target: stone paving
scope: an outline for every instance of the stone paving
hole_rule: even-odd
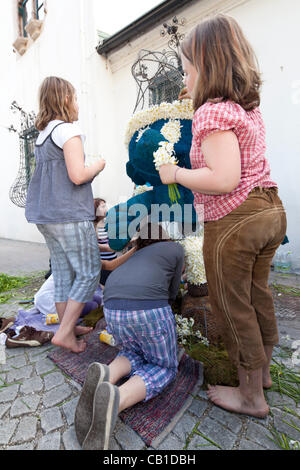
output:
[[[80,449],[74,430],[74,413],[82,387],[63,373],[46,355],[54,347],[48,344],[37,348],[21,348],[7,349],[7,363],[0,366],[0,449],[23,450],[76,450]],[[295,405],[294,401],[286,396],[271,391],[266,394],[272,412],[266,419],[257,419],[224,411],[207,401],[205,391],[201,390],[194,399],[190,407],[171,432],[156,450],[215,450],[219,449],[228,450],[238,449],[247,450],[279,449],[271,439],[270,427],[274,426],[278,432],[285,433],[293,440],[299,440],[299,431],[286,423],[290,422],[300,428],[300,407]],[[147,448],[144,443],[134,431],[119,420],[109,450],[142,450]],[[287,409],[295,411],[298,416],[284,410],[284,405]]]
[[[41,347],[6,349],[6,364],[0,364],[0,450],[80,450],[74,428],[74,413],[82,387],[66,375],[46,356],[55,347],[49,343]],[[267,391],[266,396],[272,411],[266,419],[258,419],[225,411],[208,401],[204,390],[200,390],[191,405],[168,436],[164,439],[156,450],[280,450],[279,446],[271,440],[275,437],[270,431],[276,429],[277,433],[283,433],[291,440],[300,441],[300,409],[291,398],[273,391]],[[137,433],[118,419],[109,450],[143,450],[147,448]],[[293,311],[281,329],[281,343],[275,348],[273,357],[280,355],[283,347],[289,347],[292,341],[299,339],[299,318]],[[0,316],[7,317],[17,313],[14,304],[1,305]],[[291,367],[291,358],[279,359]],[[280,326],[281,318],[277,318]],[[285,337],[288,330],[289,338]]]

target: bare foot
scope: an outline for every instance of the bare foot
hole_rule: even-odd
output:
[[[262,379],[263,387],[264,389],[268,389],[272,387],[272,381],[269,369],[265,371],[263,371]]]
[[[66,349],[70,350],[75,353],[80,353],[84,351],[86,347],[86,342],[82,340],[77,340],[75,336],[63,336],[57,333],[54,336],[51,341],[54,345],[62,347]]]
[[[219,386],[212,386],[208,385],[208,389],[207,393],[208,397],[214,404],[223,408],[227,410],[252,416],[263,418],[269,413],[269,407],[266,402],[264,398],[260,397],[252,399],[245,397],[241,394],[239,387]]]
[[[92,327],[88,327],[82,326],[78,325],[80,326],[75,326],[74,332],[76,336],[84,335],[90,333],[93,329]]]

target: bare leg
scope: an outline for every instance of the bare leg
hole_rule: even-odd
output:
[[[131,370],[131,364],[129,360],[125,357],[123,356],[119,356],[113,360],[109,365],[109,379],[110,383],[115,384],[123,377],[128,376]]]
[[[120,396],[119,411],[120,412],[125,409],[132,406],[137,403],[144,400],[146,396],[146,388],[144,380],[138,375],[134,375],[127,381],[119,387]]]
[[[207,394],[210,400],[216,405],[228,410],[253,416],[263,418],[269,413],[269,408],[265,400],[262,383],[262,368],[252,371],[248,371],[240,367],[238,370],[239,381],[240,383],[239,387],[217,386],[208,386],[209,388]]]
[[[126,382],[119,387],[120,397],[119,412],[145,399],[146,395],[146,389],[145,384],[142,378],[137,375],[130,377]],[[110,383],[115,384],[123,377],[129,375],[131,368],[131,363],[125,356],[119,356],[111,362],[109,366],[110,375],[109,379]]]
[[[78,319],[84,307],[84,303],[80,303],[69,298],[63,313],[63,303],[57,303],[55,308],[58,308],[58,314],[60,321],[60,326],[58,330],[52,339],[52,343],[58,346],[63,347],[77,353],[84,351],[86,344],[83,340],[78,341],[75,334],[75,327]]]
[[[267,389],[272,387],[272,381],[270,373],[270,365],[272,358],[273,346],[271,345],[264,345],[264,348],[267,359],[267,361],[262,370],[262,380],[263,386],[266,390]]]
[[[67,303],[68,302],[60,302],[55,304],[59,319],[59,323],[61,323],[66,309]],[[93,328],[91,327],[87,327],[79,325],[77,326],[75,326],[75,330],[74,332],[76,336],[83,335],[87,334],[91,332]]]

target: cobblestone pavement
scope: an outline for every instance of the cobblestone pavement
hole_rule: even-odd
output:
[[[74,428],[74,413],[82,387],[66,375],[46,356],[55,347],[49,343],[41,347],[6,349],[6,364],[0,364],[0,450],[80,450]],[[157,450],[235,450],[280,450],[279,446],[273,441],[274,437],[272,432],[283,433],[292,440],[300,441],[299,431],[300,425],[300,409],[290,397],[269,390],[266,394],[272,412],[264,419],[256,419],[248,416],[231,413],[214,406],[206,397],[204,390],[200,390],[191,405],[172,431],[159,446]],[[119,419],[111,441],[110,450],[142,450],[147,448],[139,436]],[[299,319],[294,312],[290,312],[290,316],[278,317],[281,334],[281,343],[275,348],[273,357],[281,355],[282,347],[290,347],[292,341],[299,339]],[[14,304],[1,305],[0,316],[7,317],[17,313]],[[281,359],[287,366],[291,366],[290,358]]]

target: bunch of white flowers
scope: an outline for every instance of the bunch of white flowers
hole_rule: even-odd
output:
[[[167,140],[173,144],[177,143],[180,139],[181,137],[181,133],[180,128],[182,127],[179,120],[169,120],[161,129],[161,133]]]
[[[183,246],[185,255],[185,269],[187,280],[190,284],[197,285],[201,284],[206,283],[206,276],[203,258],[203,236],[199,234],[200,235],[194,236],[188,236],[182,240],[177,241]]]
[[[142,185],[140,185],[135,188],[133,192],[133,196],[138,196],[136,195],[142,194],[147,191],[152,190],[153,188],[152,186]]]
[[[177,327],[178,342],[183,345],[184,345],[188,344],[191,339],[191,338],[195,337],[199,339],[204,345],[209,346],[209,342],[207,338],[203,336],[200,330],[198,330],[194,332],[193,329],[194,324],[194,320],[192,317],[188,318],[180,316],[182,315],[176,314],[175,314],[176,325]]]
[[[176,165],[178,161],[176,159],[174,152],[174,147],[173,143],[162,141],[163,142],[159,142],[159,146],[160,146],[157,151],[153,152],[155,167],[158,172],[159,170],[161,165],[167,164],[169,163],[174,164]]]
[[[170,142],[163,141],[159,143],[159,147],[157,151],[153,153],[154,161],[156,170],[159,171],[161,165],[170,163],[176,165],[177,163],[174,152],[174,144]],[[179,198],[181,197],[176,183],[168,185],[168,192],[170,200],[172,204],[176,204]]]
[[[170,120],[176,120],[185,119],[192,120],[194,113],[192,101],[193,100],[188,99],[180,101],[175,101],[172,103],[168,103],[164,102],[158,105],[155,105],[146,110],[139,111],[133,115],[128,124],[125,135],[125,144],[127,148],[130,141],[135,132],[139,130],[143,130],[144,128],[161,119]]]

